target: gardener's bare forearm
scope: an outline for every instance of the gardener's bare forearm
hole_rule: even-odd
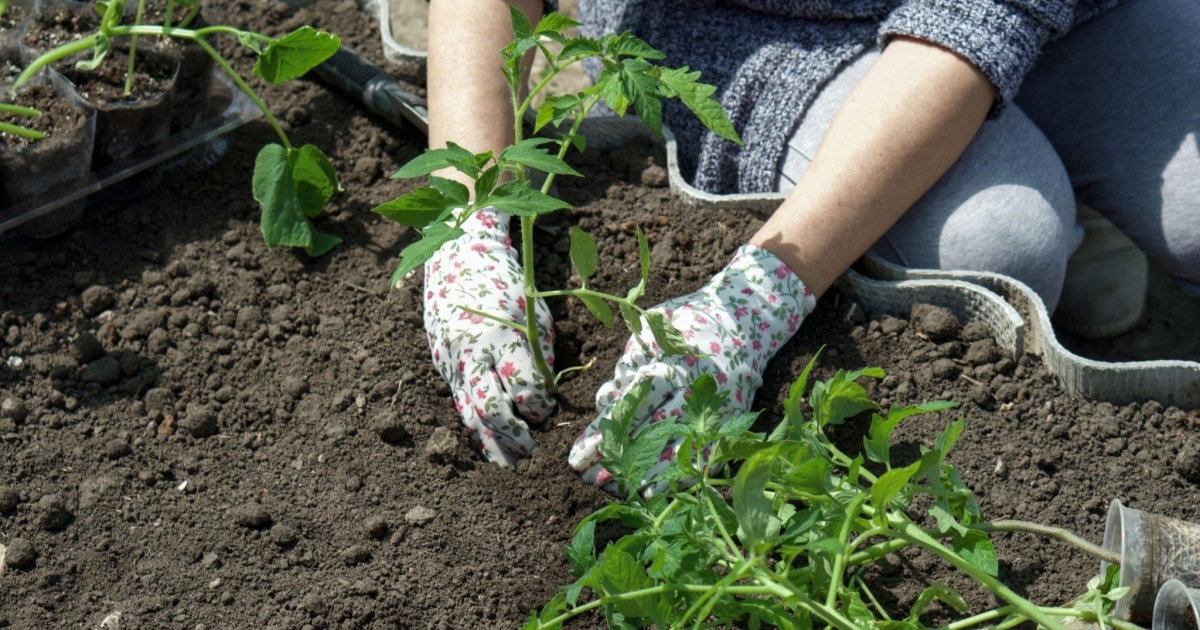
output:
[[[788,264],[814,293],[820,295],[939,179],[961,154],[980,127],[994,99],[994,88],[981,72],[964,59],[940,47],[913,39],[898,39],[892,42],[844,103],[824,137],[807,171],[774,215],[751,239],[751,243],[766,248]]]
[[[430,4],[428,58],[429,145],[433,148],[444,147],[447,141],[452,141],[476,153],[490,150],[498,152],[513,142],[513,117],[510,90],[501,69],[500,50],[513,40],[513,35],[508,8],[510,4],[518,8],[535,24],[542,11],[542,0],[432,0]],[[470,180],[456,171],[438,173],[469,185]]]

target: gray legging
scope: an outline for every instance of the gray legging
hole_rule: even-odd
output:
[[[1082,231],[1075,223],[1075,199],[1101,212],[1193,294],[1200,296],[1200,4],[1197,0],[1130,0],[1047,46],[1014,102],[996,119],[987,121],[959,160],[871,250],[884,258],[910,268],[994,271],[1015,277],[1034,289],[1052,311],[1062,291],[1067,259],[1081,241]],[[836,75],[820,93],[793,136],[780,169],[779,190],[786,193],[801,176],[840,104],[881,53],[868,51]]]

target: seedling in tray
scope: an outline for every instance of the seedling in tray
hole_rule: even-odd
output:
[[[538,292],[534,279],[533,227],[537,217],[571,206],[548,194],[557,175],[582,176],[562,159],[572,146],[583,151],[586,139],[578,132],[587,114],[602,100],[620,116],[631,108],[654,132],[661,132],[662,98],[679,98],[707,127],[722,137],[741,143],[721,105],[711,97],[716,88],[698,82],[699,72],[653,65],[665,55],[628,33],[594,39],[583,37],[568,38],[563,31],[580,23],[557,13],[549,13],[533,26],[519,10],[509,7],[515,40],[501,51],[504,72],[512,95],[515,142],[497,155],[490,152],[475,154],[451,142],[444,148],[429,149],[396,172],[392,178],[429,177],[430,185],[376,207],[374,211],[421,232],[421,239],[405,248],[392,280],[397,281],[429,259],[442,245],[465,234],[461,227],[475,211],[491,206],[520,219],[525,292],[525,322],[514,322],[483,312],[471,312],[522,332],[528,340],[540,338],[535,315],[535,298],[575,296],[608,327],[614,325],[613,302],[634,334],[648,326],[660,348],[667,354],[691,353],[680,334],[662,314],[642,309],[635,303],[644,294],[649,273],[649,247],[640,228],[637,233],[641,263],[641,281],[624,296],[612,295],[588,288],[587,281],[595,274],[599,258],[595,239],[576,227],[570,233],[570,256],[582,282],[580,288]],[[536,98],[560,71],[587,58],[597,58],[604,64],[595,86],[576,94],[548,96],[537,110],[535,133],[550,125],[569,129],[557,139],[542,137],[524,138],[522,120]],[[536,47],[546,56],[549,67],[539,83],[522,99],[522,62],[528,51]],[[534,363],[551,393],[556,379],[538,343],[531,344]],[[455,181],[430,174],[449,167],[463,173],[474,182],[473,191]],[[527,178],[527,168],[547,174],[539,190]],[[563,47],[556,55],[545,44],[555,41]],[[503,182],[505,173],[516,177]]]
[[[95,32],[59,46],[34,59],[15,81],[14,90],[34,77],[44,68],[82,53],[91,52],[91,58],[76,63],[83,70],[94,69],[103,63],[115,40],[147,36],[166,37],[193,42],[207,53],[236,86],[258,107],[279,138],[280,144],[268,144],[258,154],[252,179],[253,194],[262,206],[262,232],[268,247],[283,245],[303,248],[310,256],[320,256],[341,241],[337,237],[316,231],[309,219],[318,216],[334,193],[341,190],[332,164],[318,148],[312,145],[294,146],[271,111],[239,74],[205,38],[216,35],[230,35],[259,55],[253,74],[275,85],[300,77],[336,52],[340,45],[339,37],[304,26],[277,39],[227,26],[206,26],[194,29],[184,28],[195,14],[195,0],[169,0],[164,25],[139,24],[143,8],[140,3],[134,25],[122,25],[126,0],[95,2],[95,8],[103,16]],[[171,16],[187,7],[193,8],[181,24],[170,24]],[[129,72],[133,70],[131,53]]]
[[[627,501],[608,505],[583,519],[566,551],[575,580],[528,620],[524,630],[556,630],[573,617],[598,609],[612,628],[812,628],[918,630],[926,627],[922,619],[935,601],[961,617],[940,627],[946,630],[1003,629],[1030,622],[1047,629],[1062,630],[1064,622],[1080,620],[1123,630],[1135,630],[1137,625],[1111,618],[1115,603],[1129,588],[1116,588],[1118,572],[1114,565],[1088,584],[1086,593],[1069,606],[1037,606],[998,580],[998,562],[989,532],[1020,531],[1050,536],[1112,563],[1120,559],[1064,530],[1021,521],[984,521],[977,502],[946,457],[964,429],[964,419],[951,422],[915,461],[902,465],[893,461],[890,447],[893,430],[907,417],[950,409],[955,404],[941,401],[882,411],[857,380],[885,376],[880,368],[838,373],[828,381],[815,383],[807,400],[811,413],[805,415],[803,397],[815,357],[792,386],[784,403],[784,418],[769,435],[749,431],[758,414],[722,418],[725,397],[710,374],[692,382],[682,417],[662,419],[632,437],[626,436],[636,410],[650,390],[646,381],[615,404],[611,419],[602,424],[604,464],[614,475]],[[956,589],[937,582],[927,587],[904,612],[882,607],[864,573],[870,565],[905,548],[929,553],[972,578],[1003,603],[996,608],[972,613]],[[861,453],[851,457],[826,435],[826,428],[868,411],[873,415]],[[684,438],[675,461],[656,481],[658,493],[644,500],[645,478],[669,438]],[[633,531],[597,550],[596,525],[615,519]],[[915,505],[928,505],[923,523],[914,522]]]

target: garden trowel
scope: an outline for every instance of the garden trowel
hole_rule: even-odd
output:
[[[341,48],[331,57],[313,69],[313,73],[328,84],[351,97],[360,100],[366,108],[397,126],[403,126],[407,122],[423,133],[428,132],[428,113],[426,99],[407,90],[381,69],[345,48]]]

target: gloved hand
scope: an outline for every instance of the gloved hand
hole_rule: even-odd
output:
[[[523,275],[508,233],[509,216],[490,208],[476,212],[462,227],[468,234],[444,245],[425,265],[424,323],[435,366],[448,384],[463,422],[488,461],[510,466],[538,449],[525,421],[514,413],[514,406],[527,421],[539,422],[550,414],[555,404],[532,361],[531,348],[523,333],[467,311],[463,307],[518,322],[524,322]],[[542,299],[534,305],[539,327],[545,334],[539,341],[547,361],[552,365],[554,336],[551,315]]]
[[[717,381],[719,390],[728,392],[724,418],[749,409],[768,361],[796,332],[801,322],[815,307],[815,297],[789,267],[765,249],[746,244],[737,251],[731,262],[706,285],[694,293],[662,303],[650,310],[661,312],[673,323],[696,353],[708,356],[662,356],[648,328],[630,339],[615,369],[615,378],[601,387],[595,400],[599,417],[580,434],[569,453],[569,463],[587,482],[604,487],[612,481],[612,475],[602,467],[600,422],[610,414],[613,404],[641,381],[651,379],[652,389],[631,426],[634,434],[649,422],[681,415],[686,387],[701,374],[710,372]],[[648,480],[669,467],[681,440],[669,442],[657,465],[646,475]]]

